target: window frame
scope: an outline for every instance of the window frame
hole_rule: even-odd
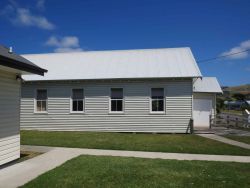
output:
[[[156,86],[154,87],[150,87],[150,95],[149,100],[150,98],[150,105],[149,103],[150,107],[150,114],[166,114],[166,95],[165,91],[166,89],[164,87],[160,86]],[[152,96],[152,89],[163,89],[163,100],[162,98],[163,102],[163,111],[152,111],[152,99],[153,101]]]
[[[111,87],[109,90],[109,114],[124,114],[125,110],[125,101],[124,92],[124,88],[122,87]],[[122,111],[112,111],[111,102],[113,100],[122,100]],[[121,99],[113,99],[111,98],[112,90],[113,89],[122,89],[122,94],[123,98]]]
[[[35,88],[34,95],[34,113],[39,114],[48,114],[48,89],[46,88],[37,88],[36,90]],[[46,111],[37,111],[37,96],[38,90],[46,90],[47,95],[46,102]]]
[[[85,92],[84,88],[71,88],[70,103],[70,114],[84,114],[85,112]],[[75,89],[82,89],[83,91],[83,100],[82,98],[83,102],[83,110],[81,111],[73,111],[73,90]]]

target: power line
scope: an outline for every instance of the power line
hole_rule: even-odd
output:
[[[246,49],[246,50],[233,53],[232,53],[225,55],[219,56],[212,58],[201,60],[197,61],[197,63],[201,63],[211,61],[218,59],[223,58],[234,55],[242,53],[249,51],[250,51],[250,49]]]

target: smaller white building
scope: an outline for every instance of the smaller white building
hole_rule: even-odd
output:
[[[46,70],[40,68],[21,56],[15,54],[10,50],[0,45],[0,165],[7,163],[20,157],[20,106],[21,84],[21,74],[36,74],[43,75]]]
[[[193,90],[193,113],[194,125],[194,129],[208,129],[210,126],[210,117],[212,117],[213,118],[216,114],[216,94],[221,93],[222,93],[221,87],[220,86],[216,78],[214,77],[201,77],[203,78],[199,78],[194,81]]]

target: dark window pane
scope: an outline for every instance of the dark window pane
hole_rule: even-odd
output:
[[[73,105],[72,103],[73,107],[73,111],[77,111],[77,101],[73,101]]]
[[[123,111],[123,100],[111,100],[111,111]]]
[[[41,90],[37,90],[37,100],[46,100],[47,98],[47,90],[43,90],[45,89]]]
[[[83,100],[79,100],[78,103],[78,111],[83,111]]]
[[[164,111],[164,101],[162,100],[156,99],[152,99],[152,111]]]
[[[116,111],[116,102],[118,101],[114,100],[111,100],[111,111]]]
[[[46,111],[47,107],[46,109],[46,101],[42,101],[41,104],[42,102],[42,107],[41,111]]]
[[[111,98],[114,99],[122,99],[123,97],[123,89],[121,88],[112,88],[111,91]]]
[[[123,102],[122,100],[117,100],[117,105],[116,103],[117,107],[116,111],[123,111],[123,106],[122,108]]]
[[[37,109],[35,110],[40,111],[41,111],[41,101],[37,101]]]
[[[157,111],[157,100],[152,100],[152,111]]]
[[[83,89],[74,89],[72,90],[73,94],[72,98],[75,99],[83,99]]]
[[[164,89],[162,88],[152,88],[151,91],[151,95],[152,99],[160,99],[164,98]]]
[[[163,100],[158,100],[158,111],[164,111],[164,104]]]

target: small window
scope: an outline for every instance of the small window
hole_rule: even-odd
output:
[[[84,98],[84,94],[83,89],[73,89],[72,92],[72,108],[71,108],[73,112],[83,112]]]
[[[39,112],[46,112],[47,110],[47,90],[45,89],[38,89],[36,93],[36,111]]]
[[[123,110],[123,89],[121,88],[111,88],[111,112],[122,112]]]
[[[151,111],[154,112],[164,112],[164,89],[162,88],[152,88],[151,91]]]

